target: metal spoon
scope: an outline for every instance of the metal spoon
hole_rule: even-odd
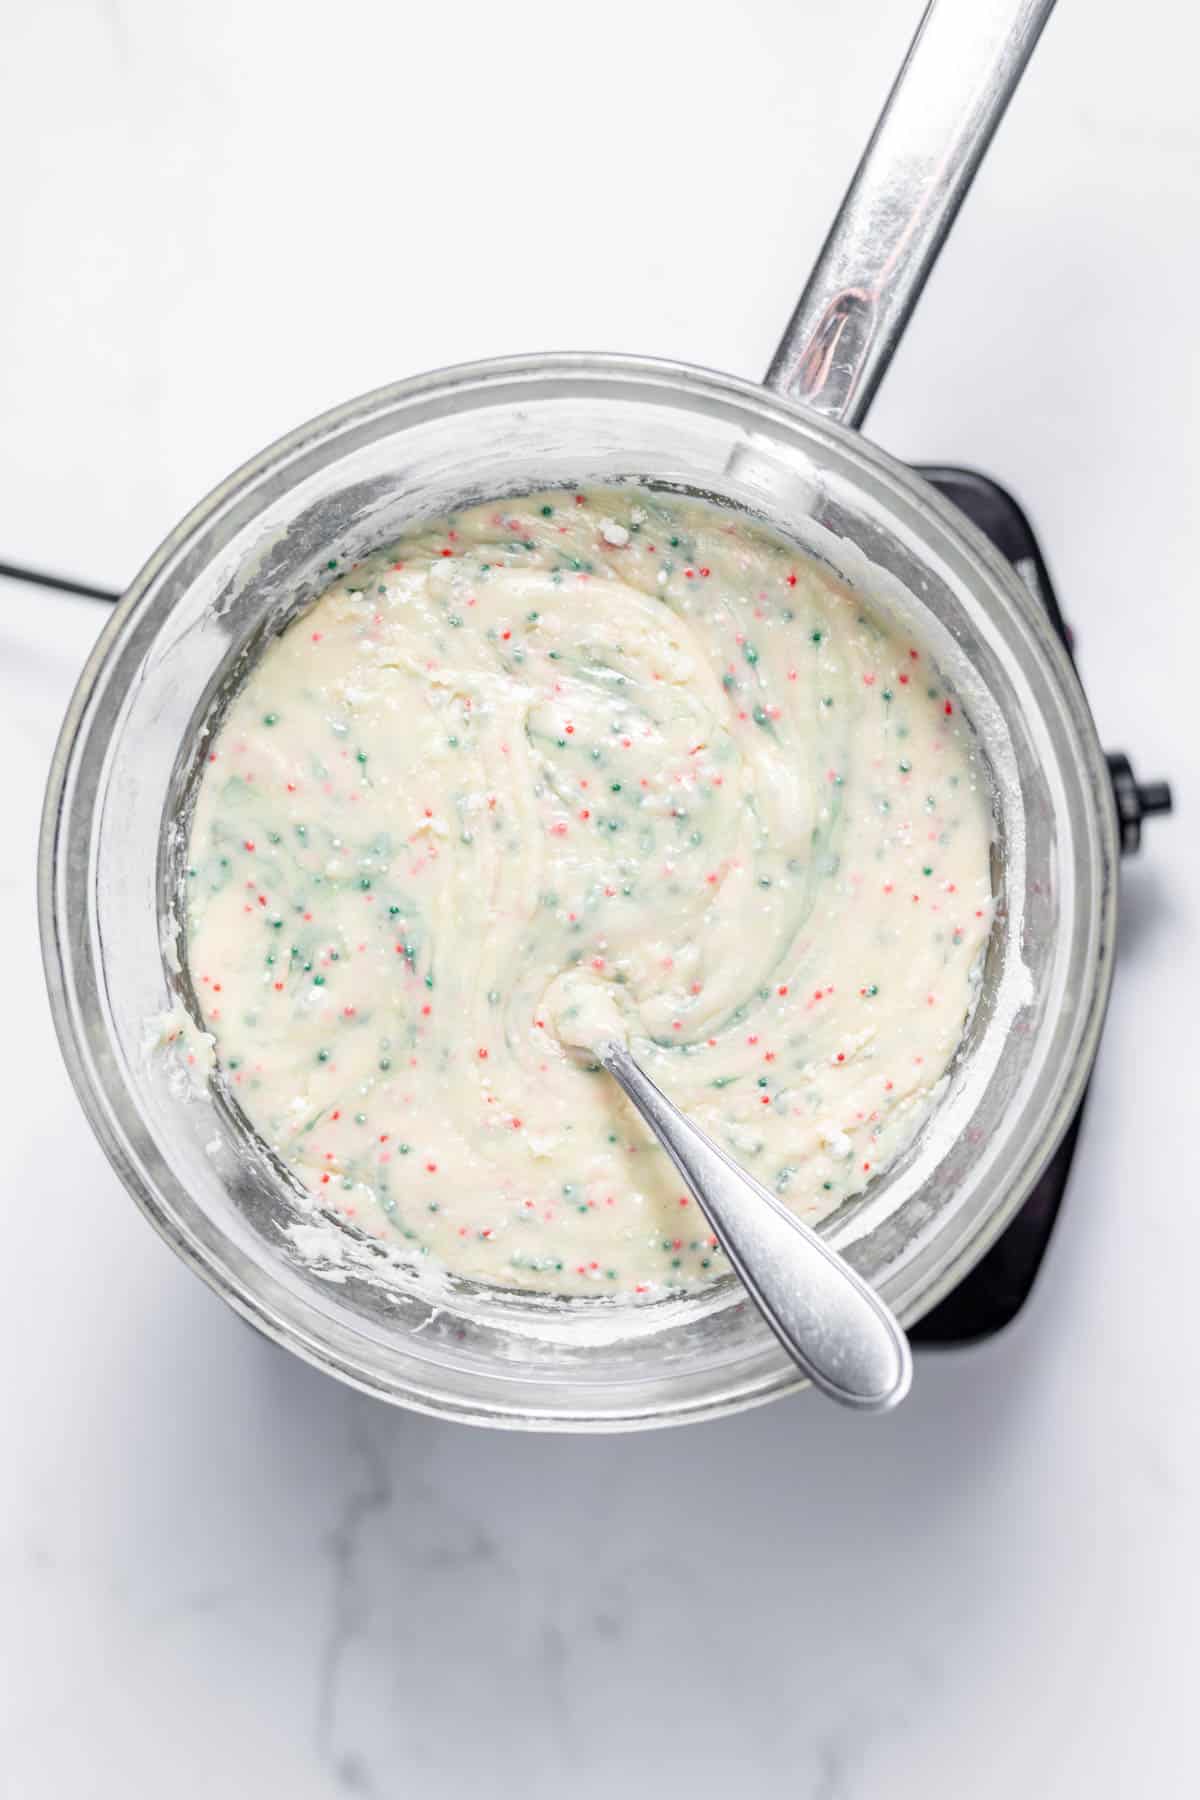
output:
[[[663,1094],[621,1043],[611,1040],[597,1047],[599,1063],[614,1077],[666,1151],[708,1219],[725,1252],[757,1306],[793,1359],[817,1388],[839,1403],[862,1411],[883,1412],[901,1401],[911,1385],[911,1355],[905,1334],[890,1310],[848,1263],[725,1154]]]

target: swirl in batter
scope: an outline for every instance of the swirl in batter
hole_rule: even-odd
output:
[[[418,530],[354,567],[331,564],[331,587],[262,655],[209,748],[189,842],[187,955],[192,982],[229,1086],[250,1122],[330,1213],[485,1282],[566,1293],[654,1294],[711,1280],[726,1266],[697,1208],[612,1082],[586,1053],[605,1034],[626,1033],[651,1077],[722,1146],[810,1221],[862,1190],[914,1137],[963,1032],[992,915],[989,788],[969,730],[922,651],[786,542],[730,511],[629,488],[580,494],[558,491],[482,506]]]

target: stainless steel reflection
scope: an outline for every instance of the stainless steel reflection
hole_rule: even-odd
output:
[[[1055,2],[1046,0],[932,0],[769,369],[765,384],[848,426],[861,425],[914,306]]]

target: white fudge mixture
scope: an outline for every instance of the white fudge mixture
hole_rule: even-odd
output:
[[[630,488],[506,499],[427,526],[355,566],[331,563],[329,590],[263,654],[208,749],[189,848],[187,958],[191,981],[226,1080],[249,1121],[331,1214],[488,1283],[566,1293],[653,1294],[709,1281],[727,1267],[696,1205],[588,1047],[622,1033],[654,1081],[746,1168],[811,1222],[865,1187],[913,1138],[962,1035],[992,914],[989,787],[969,730],[922,650],[787,543],[732,512]]]

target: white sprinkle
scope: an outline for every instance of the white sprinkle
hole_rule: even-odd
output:
[[[851,1139],[828,1120],[819,1127],[821,1141],[831,1156],[841,1159],[850,1156],[853,1147]]]

